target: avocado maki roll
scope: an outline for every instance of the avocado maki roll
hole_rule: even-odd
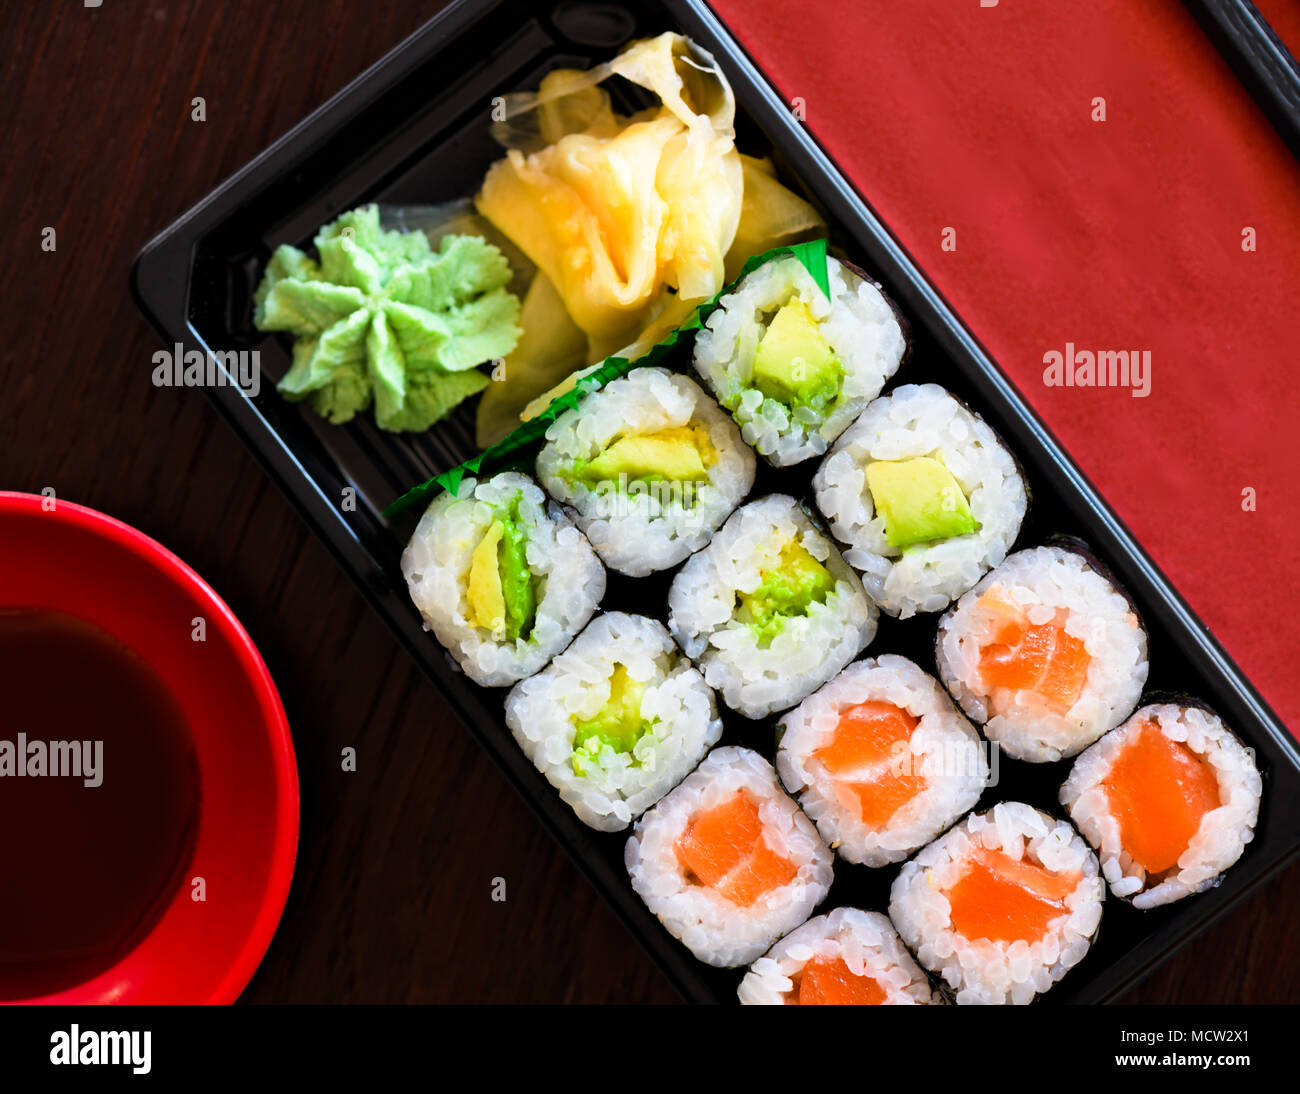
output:
[[[908,342],[896,310],[880,288],[837,259],[828,258],[829,299],[799,260],[792,256],[770,260],[744,278],[719,304],[696,337],[693,364],[717,399],[734,416],[746,441],[775,466],[787,466],[822,454],[879,393],[904,360]]]
[[[728,746],[713,750],[692,774],[640,818],[625,846],[625,863],[633,888],[668,930],[706,964],[728,968],[755,960],[783,935],[804,921],[828,892],[833,876],[832,855],[809,820],[781,788],[770,764],[754,750]]]
[[[638,578],[672,566],[703,546],[749,491],[755,474],[755,457],[728,416],[690,379],[657,367],[642,367],[590,394],[551,424],[536,465],[539,478],[549,494],[571,510],[576,521],[608,567]]]
[[[1081,553],[1053,545],[1012,553],[941,617],[935,653],[941,680],[971,720],[983,726],[985,735],[1015,759],[1050,763],[1076,754],[1123,721],[1137,704],[1148,673],[1147,636],[1140,619],[1127,597]]]
[[[716,535],[708,547],[685,563],[669,589],[669,629],[731,708],[753,720],[794,705],[848,664],[874,638],[878,614],[856,575],[829,539],[790,496],[774,494],[739,508]]]
[[[1016,462],[990,427],[939,385],[904,385],[874,401],[842,436],[820,466],[814,480],[815,501],[838,539],[847,546],[844,557],[861,573],[864,586],[884,613],[902,618],[943,609],[1002,561],[1019,532],[1029,498]]]
[[[1215,887],[1253,839],[1263,784],[1251,754],[1216,714],[1204,707],[1163,703],[1145,706],[1078,757],[1060,791],[1060,799],[1087,840],[1099,854],[1103,873],[1113,894],[1141,909],[1154,908]]]
[[[602,831],[619,831],[688,775],[723,732],[713,693],[675,644],[662,622],[614,611],[597,617],[545,670],[515,685],[506,700],[506,721],[523,751],[559,792],[583,822]]]
[[[426,625],[472,680],[485,686],[506,686],[534,673],[562,650],[588,621],[604,595],[606,575],[590,544],[529,477],[508,471],[481,481],[466,477],[455,494],[443,493],[428,506],[403,554],[402,569],[411,596]]]

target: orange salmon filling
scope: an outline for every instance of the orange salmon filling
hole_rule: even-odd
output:
[[[768,848],[762,838],[763,829],[757,805],[743,792],[738,792],[732,799],[694,816],[675,845],[675,853],[681,866],[702,885],[711,888],[737,905],[748,907],[767,893],[788,883],[798,873],[793,863]]]
[[[1024,941],[1031,944],[1045,935],[1052,920],[1067,912],[1066,899],[1083,877],[1078,871],[1058,875],[1029,860],[1014,860],[1001,851],[980,847],[968,858],[968,868],[947,893],[953,926],[967,939],[987,939],[997,942]]]
[[[800,974],[797,998],[798,1005],[881,1005],[886,1001],[886,991],[873,977],[854,974],[841,957],[832,959],[818,957],[808,962]]]
[[[1221,805],[1218,779],[1211,764],[1182,743],[1168,738],[1153,721],[1148,720],[1117,756],[1103,782],[1112,815],[1118,819],[1124,849],[1148,874],[1160,874],[1176,866],[1197,832],[1204,815]]]
[[[855,800],[860,821],[870,827],[877,828],[886,825],[896,812],[927,787],[925,775],[899,769],[898,757],[905,754],[906,747],[920,720],[894,704],[874,700],[858,704],[842,711],[834,736],[829,743],[812,755],[831,776],[843,784]]]
[[[981,648],[979,671],[984,687],[1034,691],[1059,713],[1066,713],[1077,700],[1085,684],[1090,658],[1082,641],[1066,632],[1059,621],[1032,626],[1022,611],[1002,598],[997,589],[991,589],[979,599],[977,606],[1000,621],[992,642]]]

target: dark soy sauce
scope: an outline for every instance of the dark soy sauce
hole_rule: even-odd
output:
[[[110,968],[147,934],[178,889],[192,856],[199,815],[198,771],[191,735],[177,700],[156,673],[122,643],[84,620],[56,611],[0,608],[0,1000],[28,998],[72,987]],[[51,775],[52,759],[46,755],[46,775],[16,775],[13,760],[33,770],[32,742],[75,742],[80,760],[94,762],[95,742],[101,742],[98,786],[86,786],[86,775]],[[69,749],[60,754],[61,770],[73,768]],[[15,757],[21,733],[27,738],[26,757]]]

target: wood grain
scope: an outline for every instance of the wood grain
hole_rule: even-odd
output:
[[[676,997],[642,952],[458,726],[329,558],[197,391],[154,388],[149,377],[156,340],[132,306],[127,279],[132,257],[145,240],[433,14],[437,0],[194,1],[183,6],[104,0],[100,8],[8,1],[0,5],[0,37],[7,45],[2,87],[9,138],[0,190],[5,217],[0,292],[5,334],[0,380],[0,487],[37,492],[45,488],[123,519],[163,542],[197,569],[239,615],[262,651],[283,695],[297,746],[302,790],[302,833],[296,876],[283,921],[246,1002],[660,1003]],[[1286,910],[1300,901],[1300,871],[1293,868],[1130,994],[1127,1002],[1294,1002],[1300,936],[1286,929]],[[358,748],[357,774],[339,771],[340,749]],[[494,877],[507,879],[508,901],[489,899]],[[55,253],[39,247],[46,225],[58,231]],[[190,120],[194,96],[206,99],[206,122]]]

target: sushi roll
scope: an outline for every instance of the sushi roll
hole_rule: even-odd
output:
[[[737,989],[742,1005],[942,1005],[944,999],[932,990],[927,977],[907,951],[889,919],[879,913],[843,907],[808,921],[777,943],[767,954],[754,963]]]
[[[738,422],[745,440],[775,466],[788,466],[822,454],[878,394],[903,361],[908,342],[897,312],[878,286],[838,260],[827,258],[830,294],[828,299],[799,260],[792,256],[767,261],[722,298],[695,339],[694,366],[718,400]]]
[[[455,494],[444,493],[429,504],[403,554],[401,565],[411,596],[426,625],[472,680],[486,686],[507,686],[538,671],[586,625],[605,592],[606,572],[585,537],[547,498],[535,482],[520,473],[506,472],[481,481],[466,477]]]
[[[792,497],[774,494],[743,506],[726,523],[706,549],[690,559],[675,577],[669,591],[669,627],[682,648],[701,668],[708,683],[721,693],[728,706],[752,720],[796,704],[856,657],[876,633],[877,613],[855,572]]]
[[[614,611],[597,617],[544,671],[516,685],[506,699],[506,721],[522,749],[584,823],[603,831],[621,830],[686,776],[718,740],[722,731],[713,692],[675,644],[662,622]]]
[[[1113,893],[1141,910],[1163,905],[1217,885],[1253,837],[1261,797],[1261,778],[1251,754],[1214,713],[1199,706],[1161,704],[1145,706],[1078,757],[1059,794],[1072,819],[1100,856],[1102,871]]]
[[[780,937],[804,921],[827,893],[832,879],[832,856],[810,821],[781,789],[774,770],[757,752],[729,746],[714,750],[688,778],[639,819],[625,847],[625,862],[633,887],[665,927],[705,963],[726,968],[754,961]]]
[[[902,938],[921,963],[951,986],[958,1004],[1026,1004],[1057,982],[1086,955],[1100,923],[1105,890],[1095,855],[1069,824],[1022,803],[1006,802],[971,817],[907,861],[892,886],[889,913]]]
[[[1013,457],[986,423],[940,386],[906,385],[873,402],[842,436],[820,466],[814,479],[815,501],[841,543],[846,544],[845,558],[862,574],[864,587],[884,613],[902,618],[943,609],[1002,561],[1018,534],[1028,505],[1027,489]]]
[[[656,367],[642,367],[590,394],[551,424],[536,462],[538,476],[548,493],[571,510],[576,521],[608,567],[637,578],[672,566],[703,546],[749,491],[755,475],[755,457],[725,413],[690,379]]]
[[[1126,597],[1078,551],[1045,546],[1014,553],[970,590],[940,619],[936,656],[940,678],[968,716],[1011,757],[1032,762],[1050,762],[1075,755],[1125,719],[1136,706],[1148,673],[1147,637],[1139,617]]]
[[[975,805],[990,774],[979,736],[933,678],[902,656],[885,655],[852,664],[781,719],[776,767],[787,790],[796,797],[825,840],[847,861],[877,867],[900,861],[945,830]]]

